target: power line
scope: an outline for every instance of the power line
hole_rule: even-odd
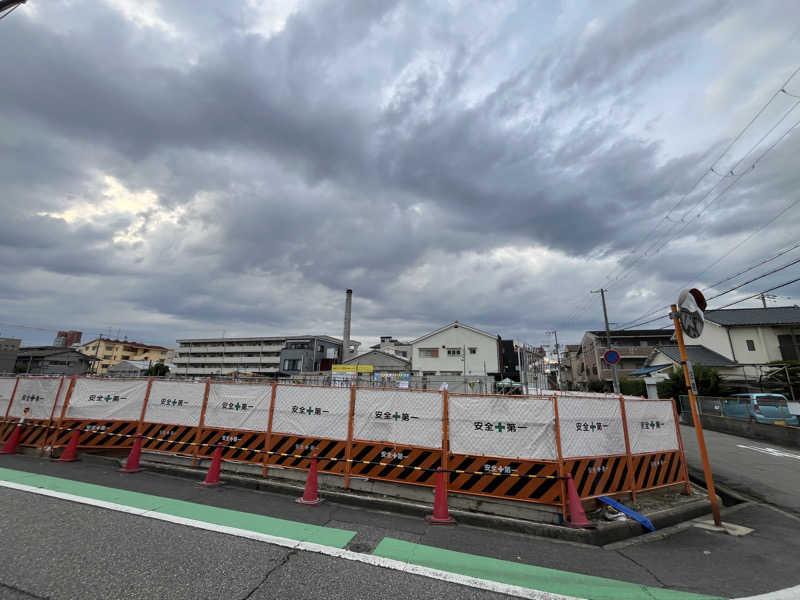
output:
[[[796,264],[800,263],[800,259],[796,259],[787,264],[751,279],[707,299],[709,301],[720,297],[765,277],[776,273]]]
[[[756,264],[734,274],[707,286],[707,289],[715,288],[719,285],[737,277],[774,260],[800,247],[800,240],[788,248],[780,251],[776,254],[769,258],[762,260]]]
[[[669,209],[665,215],[642,239],[636,247],[629,252],[627,256],[635,254],[665,220],[669,220],[669,215],[691,194],[710,172],[719,175],[715,170],[717,163],[728,153],[744,134],[763,113],[776,97],[782,93],[794,97],[785,88],[800,71],[799,65],[786,80],[773,94],[769,99],[731,141],[720,154],[717,158],[688,191]],[[628,267],[617,267],[623,270],[614,280],[618,281],[637,264],[644,257],[642,256]],[[770,132],[795,108],[793,107],[784,116],[770,131]],[[617,269],[615,269],[606,277],[605,281],[609,281]],[[656,245],[654,244],[649,246],[644,256]],[[658,236],[656,244],[664,237]],[[749,150],[740,161],[750,154]],[[756,146],[764,140],[763,136]],[[716,188],[715,184],[711,191]],[[688,214],[688,210],[684,215]]]
[[[723,190],[709,201],[697,214],[693,220],[699,219],[708,209],[731,189],[747,174],[753,171],[760,161],[770,152],[790,133],[799,125],[800,121],[796,122],[788,129],[756,159],[752,163],[748,169],[736,174],[735,170],[777,127],[792,112],[800,105],[800,101],[793,103],[791,108],[784,113],[783,117],[770,128],[741,158],[725,177],[735,176],[734,180]],[[632,263],[624,272],[617,277],[615,281],[620,281],[626,277],[641,260],[648,256],[650,252],[656,249],[655,254],[657,254],[691,225],[693,221],[685,221],[691,211],[705,201],[723,180],[724,178],[719,181],[701,198],[688,210],[684,214],[680,221],[660,235],[656,239],[639,258]],[[683,227],[673,234],[674,227],[683,222]]]
[[[756,293],[752,295],[747,297],[717,308],[707,310],[720,310],[751,299],[757,297],[761,295],[792,284],[800,281],[800,278],[792,280],[770,288]]]

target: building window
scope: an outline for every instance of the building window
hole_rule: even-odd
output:
[[[122,355],[122,360],[128,360],[130,359],[130,355]]]
[[[112,355],[111,354],[107,354],[102,357],[105,359],[111,359],[112,357]]]
[[[469,350],[469,354],[473,355],[477,354],[477,348],[475,347],[470,347]]]
[[[439,348],[419,348],[419,356],[422,358],[438,358]]]
[[[397,351],[396,354],[403,357],[407,357],[407,355],[408,355],[406,351]]]
[[[755,351],[755,345],[753,340],[746,340],[746,344],[748,351]]]
[[[435,376],[437,372],[433,371],[423,371],[422,375],[425,376]]]
[[[447,355],[450,357],[460,356],[461,354],[461,348],[447,348]]]
[[[295,371],[300,370],[300,364],[299,366],[300,360],[298,359],[284,359],[284,365],[283,370],[288,371]]]

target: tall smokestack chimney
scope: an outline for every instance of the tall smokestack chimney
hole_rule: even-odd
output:
[[[351,318],[352,296],[352,289],[346,289],[346,299],[344,321],[343,344],[342,356],[341,360],[344,362],[350,358],[350,340]]]

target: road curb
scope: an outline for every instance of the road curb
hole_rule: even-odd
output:
[[[597,529],[576,529],[555,525],[451,508],[449,512],[460,524],[505,531],[594,546],[602,546],[647,534],[641,525],[633,520],[606,522],[601,522]],[[380,495],[326,489],[323,494],[329,501],[345,505],[397,513],[422,518],[433,510],[431,505],[405,500],[399,500]],[[658,530],[710,513],[710,504],[707,499],[699,498],[680,506],[649,513],[646,515]],[[227,484],[243,488],[282,494],[296,498],[303,493],[303,486],[290,483],[223,471],[222,478]],[[204,468],[171,464],[143,458],[140,466],[152,471],[200,481],[206,472]],[[122,463],[120,459],[95,456],[91,462],[113,462],[117,465]]]

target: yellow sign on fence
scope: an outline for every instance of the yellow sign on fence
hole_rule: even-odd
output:
[[[374,369],[373,365],[332,365],[332,372],[368,373],[372,373]]]

